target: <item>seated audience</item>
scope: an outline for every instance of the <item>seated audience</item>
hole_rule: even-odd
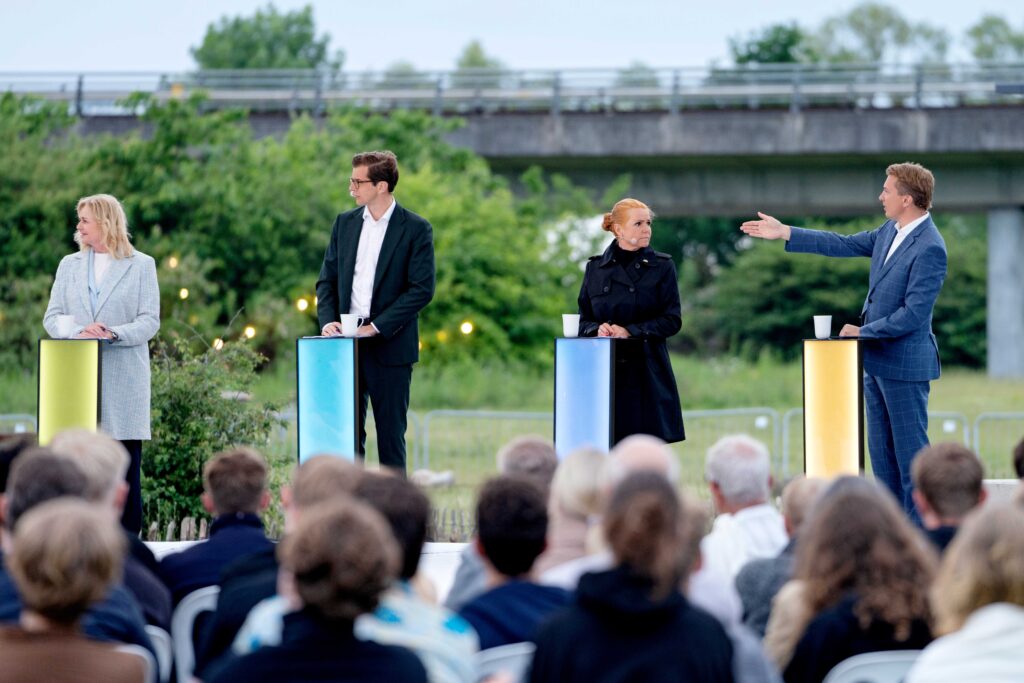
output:
[[[50,441],[49,448],[60,455],[67,455],[83,472],[90,483],[84,497],[88,500],[110,510],[117,520],[121,520],[124,506],[128,495],[128,485],[125,479],[130,462],[130,455],[120,442],[102,433],[77,429],[60,432]],[[171,593],[150,567],[156,564],[153,554],[137,534],[125,530],[127,552],[123,565],[123,584],[134,596],[142,611],[147,623],[169,630],[171,614]]]
[[[233,561],[245,556],[265,551],[273,546],[265,535],[259,514],[269,503],[266,462],[258,452],[249,448],[239,448],[217,454],[205,464],[203,475],[204,492],[202,498],[204,508],[214,517],[208,540],[164,557],[161,562],[161,576],[171,590],[175,605],[189,594],[201,588],[218,584],[223,569]]]
[[[743,606],[743,622],[757,634],[763,638],[771,610],[772,600],[781,588],[792,576],[797,534],[811,505],[827,484],[826,480],[800,476],[789,482],[782,492],[782,513],[786,532],[789,538],[788,543],[777,556],[749,561],[740,571],[736,578],[735,584]]]
[[[800,532],[793,581],[786,584],[776,597],[765,640],[766,647],[781,669],[787,683],[821,682],[835,665],[853,655],[876,651],[921,649],[931,641],[930,616],[927,594],[938,561],[934,549],[912,525],[890,493],[871,480],[854,477],[840,477],[823,492]]]
[[[117,651],[113,645],[90,640],[81,633],[79,626],[83,613],[105,596],[118,577],[125,552],[123,531],[109,513],[81,500],[67,498],[44,502],[22,516],[15,528],[12,551],[7,558],[8,567],[23,603],[18,626],[0,627],[0,683],[19,683],[44,680],[51,683],[104,681],[108,682],[143,683],[146,669],[143,660],[130,654]]]
[[[485,483],[479,495],[476,511],[477,529],[476,544],[485,566],[488,590],[466,604],[458,613],[476,630],[481,650],[519,642],[531,641],[540,622],[552,612],[568,603],[570,594],[561,588],[537,584],[533,581],[531,572],[536,559],[545,549],[547,526],[546,500],[540,489],[530,481],[512,476],[501,476]]]
[[[84,498],[90,484],[82,470],[66,456],[56,454],[44,448],[26,450],[14,462],[8,480],[2,512],[5,543],[10,540],[10,535],[21,517],[36,506],[58,497]],[[86,636],[98,640],[140,645],[153,652],[153,647],[145,631],[145,621],[136,600],[122,585],[119,575],[107,594],[89,607],[82,621],[82,631]],[[13,623],[17,621],[22,610],[22,599],[0,556],[0,623]]]
[[[204,679],[208,666],[227,652],[250,612],[259,602],[277,595],[278,565],[275,546],[269,545],[255,553],[240,558],[227,565],[222,572],[216,610],[209,619],[197,650],[195,671],[198,678]],[[281,500],[284,516],[284,534],[288,535],[300,520],[303,512],[318,504],[333,501],[353,492],[363,473],[362,468],[347,460],[333,455],[318,455],[308,459],[295,469],[291,485],[282,487]]]
[[[943,635],[925,648],[906,679],[907,683],[1010,683],[1024,680],[1024,531],[1024,510],[1018,504],[993,504],[970,515],[948,548],[931,591],[931,604],[936,620],[936,632]]]
[[[427,681],[425,669],[417,657],[403,648],[359,640],[353,631],[356,618],[375,609],[381,595],[393,582],[400,568],[400,552],[380,514],[358,501],[343,498],[306,511],[291,532],[280,543],[282,589],[297,609],[285,616],[281,644],[265,647],[232,662],[211,677],[210,683],[245,681],[251,683],[287,681],[392,681],[397,683]]]
[[[911,471],[913,486],[912,496],[926,534],[940,552],[944,551],[954,536],[965,517],[985,500],[986,493],[983,487],[984,472],[981,462],[973,452],[961,444],[949,442],[924,447],[914,458]]]
[[[782,516],[769,502],[771,483],[769,451],[762,443],[746,435],[724,436],[708,450],[705,466],[706,477],[717,513],[712,530],[702,541],[702,558],[706,570],[733,579],[749,560],[776,556],[786,546],[787,538]]]
[[[536,636],[537,648],[529,679],[536,683],[570,681],[676,681],[692,683],[733,680],[731,665],[732,647],[724,629],[712,616],[692,606],[678,589],[694,559],[687,556],[685,516],[675,491],[662,475],[650,472],[629,474],[614,491],[604,517],[605,536],[614,558],[614,568],[582,576],[574,603],[545,622]]]
[[[604,507],[604,472],[607,456],[596,450],[584,448],[568,454],[558,465],[551,486],[549,501],[548,547],[537,561],[536,570],[541,574],[566,562],[578,559],[594,551],[592,538],[599,527],[600,515]]]
[[[540,488],[547,499],[551,482],[558,464],[558,458],[552,441],[539,436],[526,436],[513,439],[499,450],[496,457],[498,473],[522,477],[533,482]],[[461,556],[452,585],[445,599],[445,606],[456,612],[469,601],[486,590],[486,574],[482,560],[473,543],[467,545]]]

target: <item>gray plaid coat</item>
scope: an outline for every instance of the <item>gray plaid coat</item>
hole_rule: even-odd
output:
[[[59,264],[43,323],[48,334],[57,337],[57,315],[73,315],[78,330],[93,322],[101,322],[116,333],[119,339],[111,344],[102,344],[101,411],[101,430],[118,440],[147,440],[151,438],[150,419],[150,400],[151,390],[148,342],[160,328],[160,300],[154,259],[136,250],[130,258],[112,259],[102,282],[96,315],[92,314],[89,298],[87,250],[65,256]]]

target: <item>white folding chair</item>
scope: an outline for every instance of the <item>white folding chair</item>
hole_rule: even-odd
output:
[[[475,658],[477,681],[482,681],[489,676],[502,672],[511,674],[516,681],[524,680],[532,660],[536,647],[532,642],[523,642],[491,648],[478,652]]]
[[[823,683],[901,683],[911,667],[920,654],[921,650],[897,650],[861,654],[850,657],[836,665],[826,676]]]
[[[123,644],[115,647],[116,651],[139,657],[144,663],[144,679],[145,683],[157,683],[156,671],[157,667],[152,653],[145,648],[141,646],[133,644]]]
[[[169,683],[171,677],[173,654],[173,647],[170,634],[164,629],[154,625],[146,625],[145,629],[155,649],[160,683]]]
[[[210,586],[195,591],[183,598],[173,612],[171,624],[171,636],[173,644],[174,662],[178,683],[190,683],[195,665],[195,646],[193,633],[196,620],[201,613],[215,611],[220,588],[216,586]]]

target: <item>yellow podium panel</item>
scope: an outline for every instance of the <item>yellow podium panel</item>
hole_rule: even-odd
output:
[[[39,344],[38,369],[38,403],[37,414],[40,445],[47,445],[59,431],[71,428],[81,428],[96,432],[100,419],[100,375],[101,341],[93,339],[40,339]]]
[[[804,444],[804,471],[807,476],[829,478],[844,474],[859,475],[864,470],[863,387],[860,342],[855,339],[830,339],[826,340],[805,340],[803,348]]]

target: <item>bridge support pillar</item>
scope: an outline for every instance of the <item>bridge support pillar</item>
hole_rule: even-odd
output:
[[[987,364],[989,376],[1003,378],[1024,378],[1024,207],[992,209],[988,214]]]

